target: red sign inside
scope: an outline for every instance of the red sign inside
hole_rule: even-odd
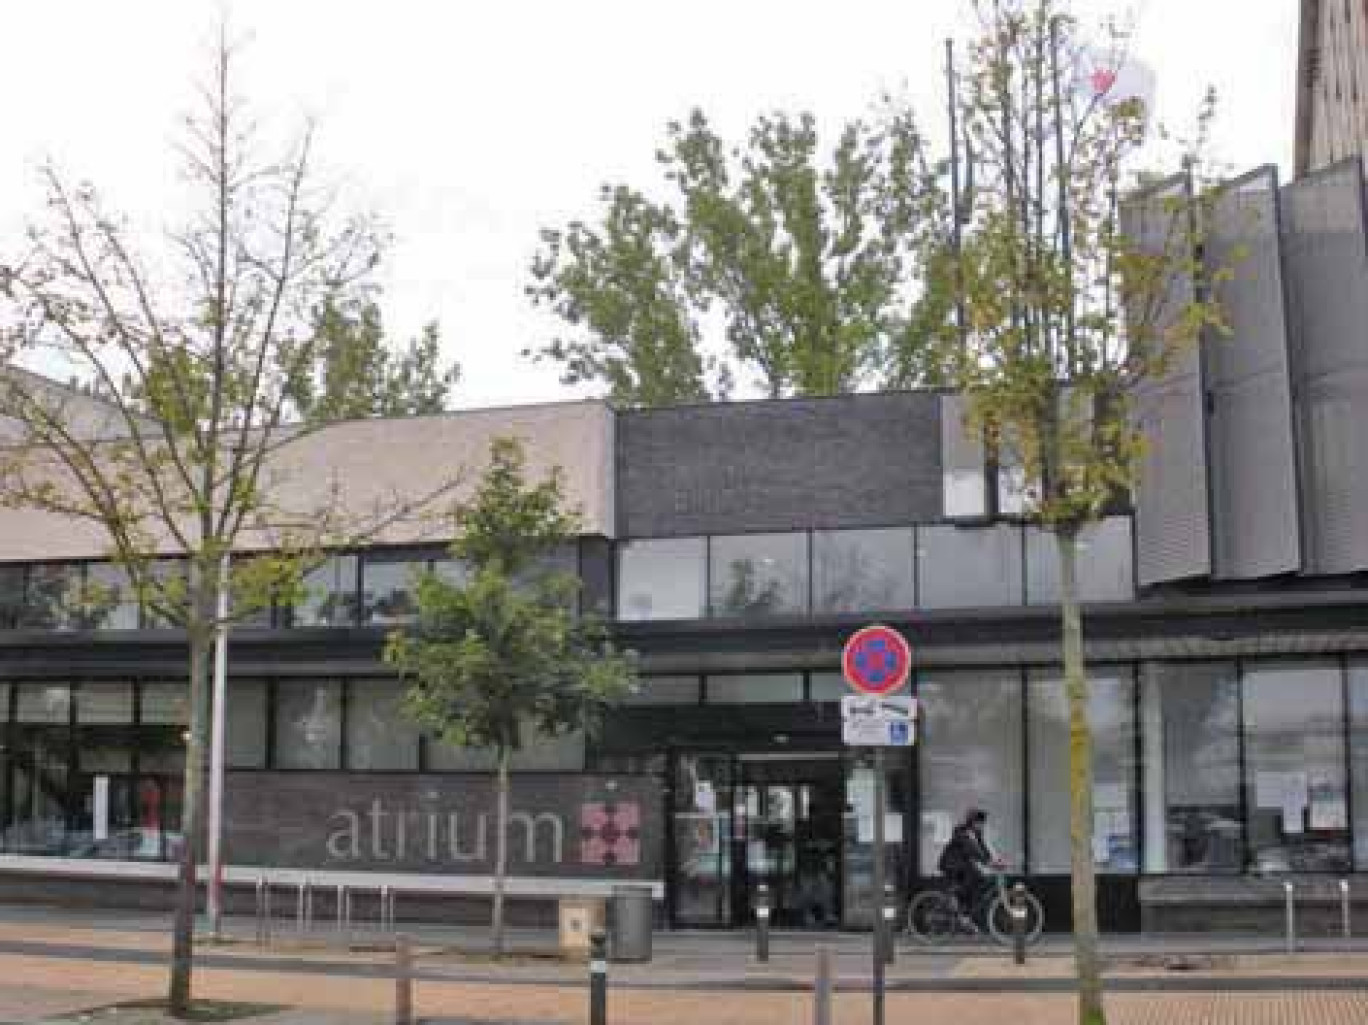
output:
[[[894,629],[879,624],[863,628],[850,637],[845,646],[843,654],[843,671],[845,679],[855,690],[872,695],[888,694],[901,688],[907,682],[911,665],[911,649],[903,635]]]

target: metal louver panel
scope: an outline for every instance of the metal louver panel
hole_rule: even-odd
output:
[[[1231,182],[1209,210],[1203,262],[1230,333],[1209,331],[1203,343],[1211,413],[1208,420],[1213,541],[1214,576],[1223,579],[1250,579],[1297,571],[1302,564],[1297,457],[1294,436],[1276,168],[1265,166]]]
[[[1336,574],[1368,570],[1368,243],[1365,239],[1364,173],[1357,157],[1287,185],[1282,191],[1283,242],[1292,348],[1293,390],[1303,479],[1302,506],[1307,573]]]
[[[1133,414],[1146,446],[1139,470],[1135,498],[1135,522],[1138,583],[1143,586],[1207,575],[1211,570],[1211,538],[1203,375],[1199,349],[1194,347],[1175,356],[1164,374],[1141,383],[1133,397]],[[1169,179],[1127,199],[1120,208],[1122,228],[1142,251],[1157,254],[1174,252],[1177,246],[1188,244],[1191,188],[1186,174]],[[1138,324],[1143,316],[1148,335],[1161,336],[1194,300],[1196,284],[1186,269],[1169,276],[1147,311],[1127,310],[1129,344],[1137,347]]]

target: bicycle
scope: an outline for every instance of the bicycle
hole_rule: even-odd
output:
[[[947,941],[959,935],[982,936],[984,931],[980,924],[986,925],[988,935],[1000,945],[1007,946],[1013,942],[1011,907],[1012,896],[1005,873],[995,872],[992,877],[993,885],[985,889],[973,908],[966,912],[962,909],[960,899],[946,879],[937,888],[926,890],[918,894],[909,905],[906,924],[907,932],[921,943],[932,944]],[[1022,900],[1026,915],[1025,936],[1028,945],[1038,941],[1043,931],[1044,913],[1038,898],[1023,887]]]

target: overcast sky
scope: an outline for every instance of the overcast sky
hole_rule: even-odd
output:
[[[693,0],[689,4],[620,0],[504,0],[492,4],[430,0],[234,0],[231,19],[252,38],[243,83],[256,105],[273,116],[317,116],[328,169],[345,180],[356,200],[381,214],[395,235],[384,269],[384,312],[392,332],[409,334],[430,318],[440,321],[448,350],[465,368],[457,404],[475,406],[566,397],[554,368],[527,364],[518,351],[547,337],[553,325],[530,307],[522,292],[540,228],[591,215],[597,187],[604,180],[656,181],[652,156],[666,120],[701,105],[724,132],[738,136],[755,113],[772,108],[811,109],[825,126],[862,113],[884,89],[904,92],[929,115],[940,115],[944,37],[964,32],[969,0]],[[34,171],[41,159],[53,155],[68,172],[95,180],[115,203],[141,217],[157,217],[177,166],[171,147],[217,16],[214,0],[45,0],[7,4],[0,34],[0,232],[16,230],[39,203]],[[1157,72],[1159,120],[1186,129],[1208,83],[1221,95],[1215,154],[1237,168],[1275,162],[1287,173],[1292,149],[1297,0],[1076,0],[1083,18],[1128,9],[1137,20],[1136,53]]]

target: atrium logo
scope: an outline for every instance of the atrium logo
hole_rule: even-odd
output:
[[[636,801],[621,802],[590,802],[582,805],[580,812],[581,864],[599,867],[636,867],[641,862],[641,807]]]

